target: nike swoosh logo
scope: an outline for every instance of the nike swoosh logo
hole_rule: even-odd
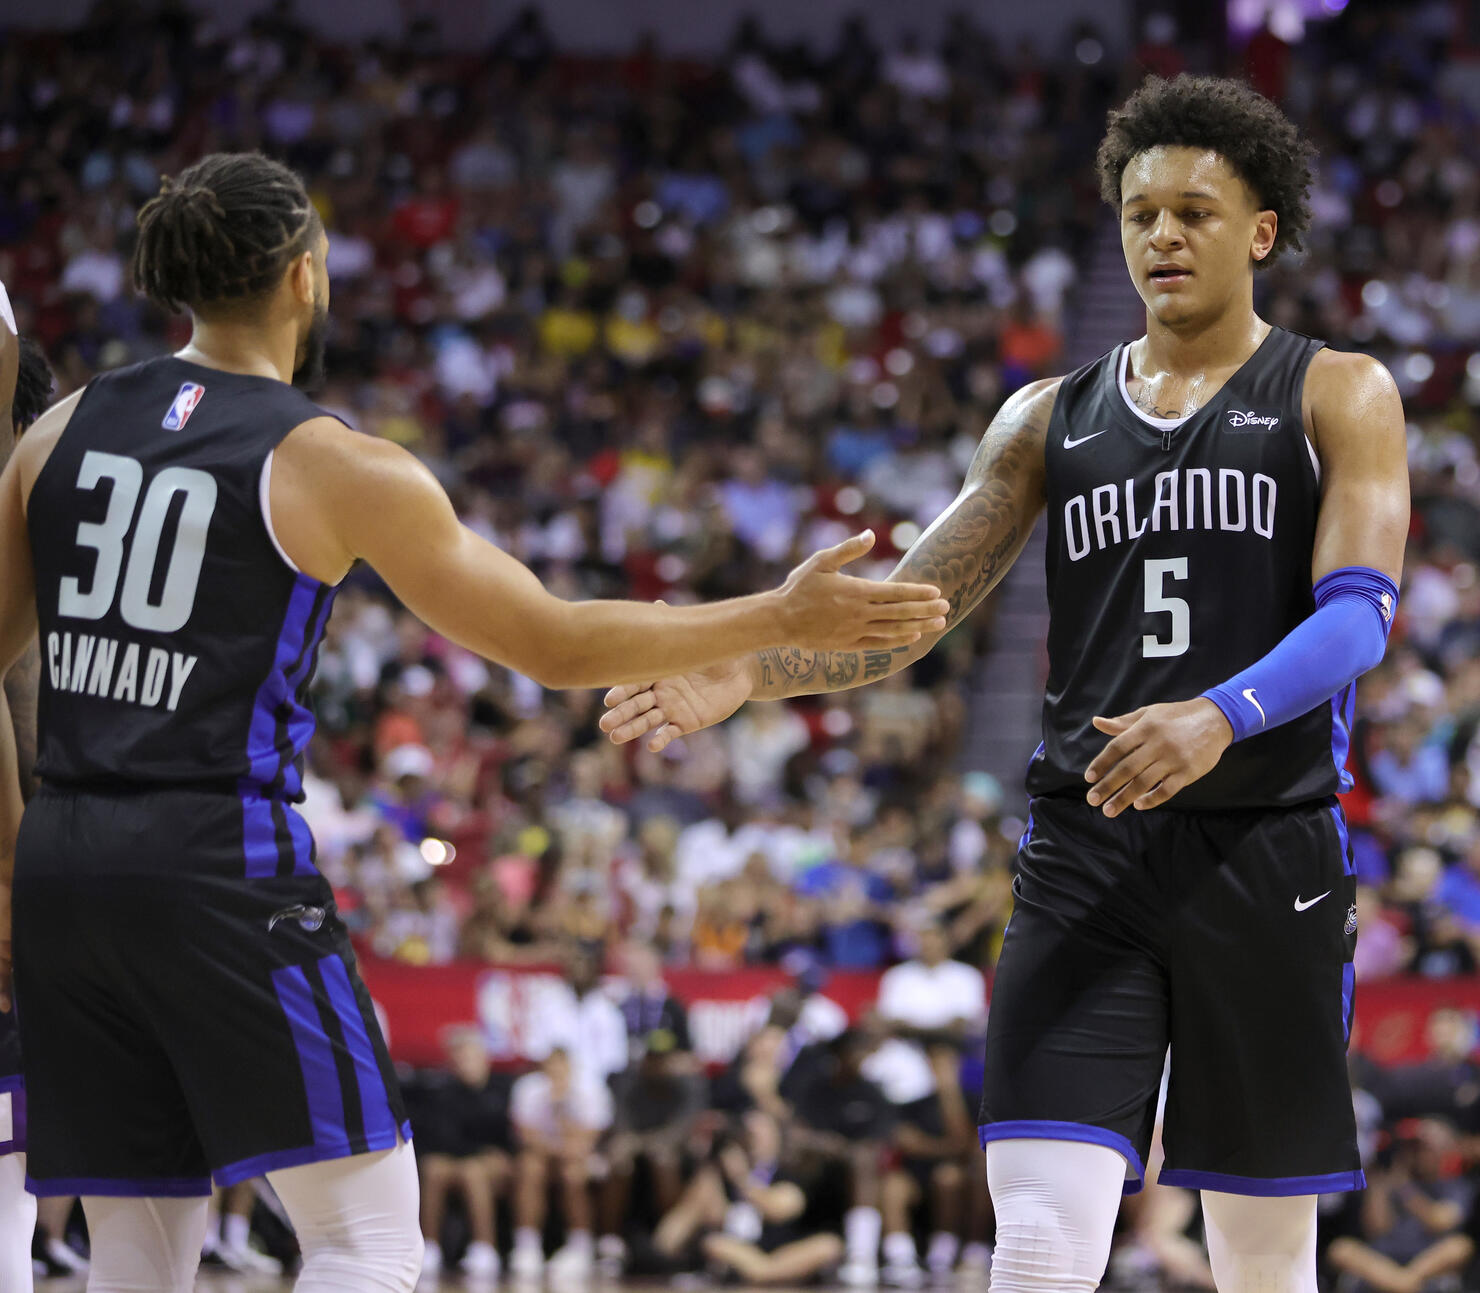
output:
[[[1067,434],[1063,442],[1064,449],[1071,449],[1096,438],[1101,435],[1108,433],[1108,429],[1077,439],[1071,439]]]
[[[1261,717],[1261,726],[1265,725],[1267,718],[1265,712],[1256,697],[1254,688],[1243,689],[1242,695],[1247,700],[1257,709]]]
[[[1294,909],[1298,912],[1302,912],[1319,902],[1332,892],[1329,890],[1307,901],[1302,901],[1298,896],[1294,903]]]

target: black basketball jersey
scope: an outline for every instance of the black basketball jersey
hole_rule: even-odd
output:
[[[1047,581],[1050,604],[1049,677],[1043,713],[1043,743],[1030,765],[1027,786],[1032,794],[1086,793],[1083,771],[1110,739],[1092,726],[1091,717],[1123,714],[1146,704],[1192,699],[1257,661],[1314,611],[1312,553],[1319,499],[1319,471],[1302,422],[1302,391],[1309,361],[1324,343],[1276,327],[1211,402],[1179,424],[1149,420],[1134,407],[1125,389],[1126,345],[1063,379],[1046,443]],[[1354,687],[1288,723],[1229,746],[1213,770],[1168,801],[1175,808],[1200,809],[1293,805],[1342,790]]]
[[[302,798],[301,759],[315,722],[304,700],[335,590],[295,570],[277,545],[266,512],[271,453],[289,431],[324,412],[292,386],[269,378],[227,373],[166,356],[100,376],[89,384],[33,487],[28,506],[42,661],[38,716],[38,775],[45,784],[97,786],[211,784],[242,795],[249,848],[270,849],[285,820],[279,803]]]

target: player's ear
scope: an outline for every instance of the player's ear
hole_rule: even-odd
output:
[[[1274,210],[1266,209],[1258,212],[1251,248],[1251,256],[1256,262],[1263,261],[1272,251],[1277,235],[1278,216]]]
[[[314,256],[310,251],[304,251],[291,260],[288,275],[288,280],[293,294],[298,303],[312,305],[316,299]]]

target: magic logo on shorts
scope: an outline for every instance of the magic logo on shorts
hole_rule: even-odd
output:
[[[184,382],[181,386],[169,410],[163,419],[161,425],[165,430],[176,431],[183,429],[205,392],[203,385],[191,382]]]

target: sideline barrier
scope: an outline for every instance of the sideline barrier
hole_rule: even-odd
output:
[[[442,966],[418,966],[361,954],[360,969],[388,1028],[392,1055],[399,1062],[422,1067],[444,1063],[444,1039],[447,1028],[474,1022],[481,1027],[496,1063],[517,1064],[528,1059],[523,1042],[561,976],[555,967],[505,966],[463,962]],[[1383,1063],[1417,1061],[1427,1054],[1425,1030],[1432,1012],[1450,1006],[1480,1013],[1480,977],[1441,979],[1396,979],[1359,984],[1352,1047]],[[765,1016],[770,995],[792,981],[782,971],[770,968],[749,968],[725,972],[671,967],[664,974],[671,991],[686,1005],[696,1055],[709,1066],[726,1064]],[[823,992],[856,1020],[875,1002],[880,975],[876,972],[840,971],[829,976]]]

